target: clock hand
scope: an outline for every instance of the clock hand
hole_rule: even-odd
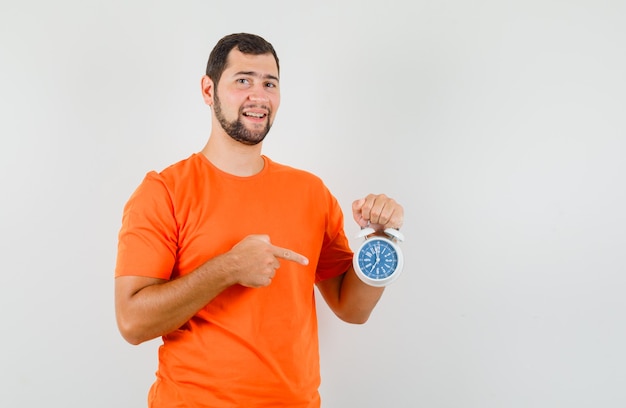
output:
[[[377,256],[377,258],[376,262],[375,262],[370,270],[370,272],[373,272],[375,268],[379,262],[379,258]]]
[[[376,257],[376,262],[375,262],[370,270],[370,273],[373,272],[376,267],[379,263],[380,261],[380,257],[379,252],[380,254],[380,249],[379,245],[374,245],[374,253]]]

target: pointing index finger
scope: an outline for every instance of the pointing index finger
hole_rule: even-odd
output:
[[[306,266],[309,262],[308,258],[294,251],[285,248],[274,246],[275,252],[274,250],[274,255],[279,258],[295,262]]]

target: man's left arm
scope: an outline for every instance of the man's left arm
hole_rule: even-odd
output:
[[[383,293],[384,288],[367,285],[358,278],[352,266],[343,274],[336,277],[318,282],[317,286],[321,294],[333,312],[341,319],[349,323],[361,324],[366,322]],[[352,203],[353,218],[361,228],[370,227],[380,234],[387,228],[399,229],[403,225],[404,212],[403,207],[393,199],[383,194],[377,195],[371,194]]]

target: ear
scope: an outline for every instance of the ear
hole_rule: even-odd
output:
[[[214,84],[210,77],[204,75],[201,80],[201,88],[202,96],[204,100],[207,105],[212,107],[214,102],[213,100],[214,92]]]

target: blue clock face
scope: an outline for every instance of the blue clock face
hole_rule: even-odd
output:
[[[398,254],[396,250],[388,240],[374,238],[365,241],[357,255],[357,262],[360,269],[364,275],[371,279],[377,280],[386,279],[394,273],[398,267]]]

